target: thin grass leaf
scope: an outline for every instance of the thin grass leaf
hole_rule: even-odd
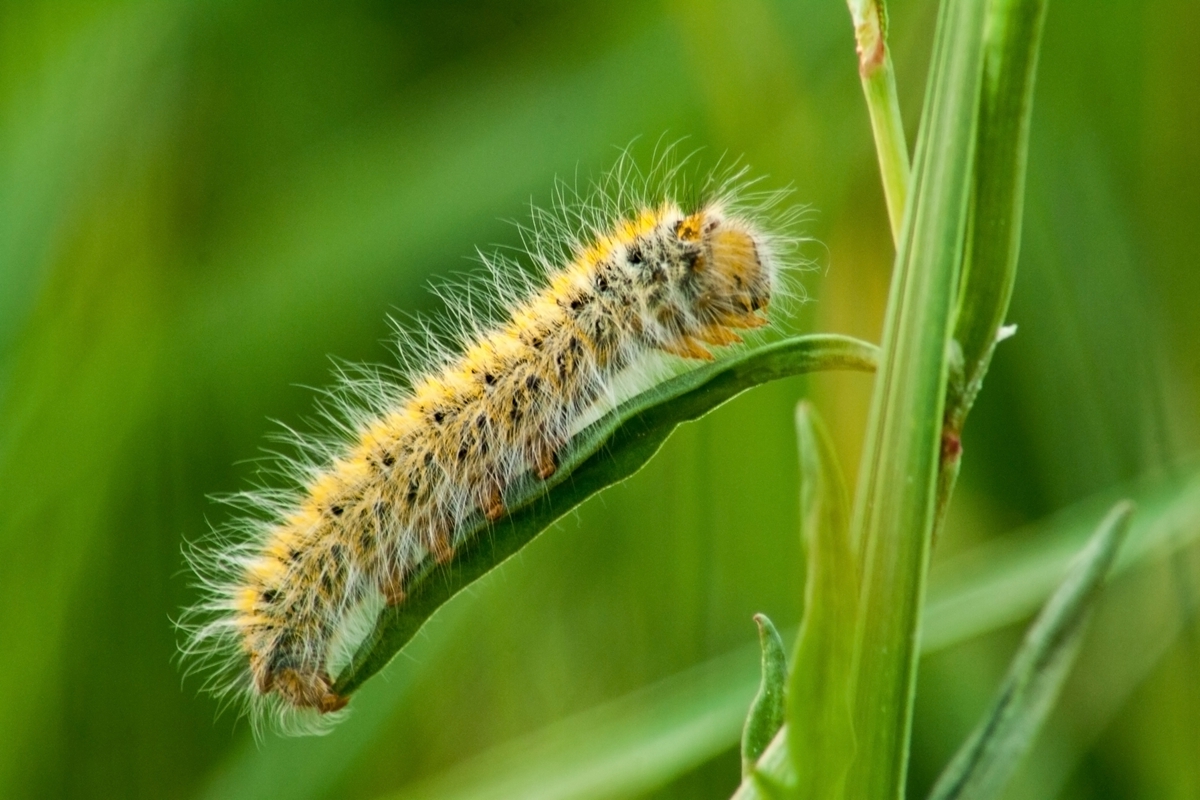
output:
[[[1139,507],[1112,571],[1113,577],[1132,573],[1145,577],[1156,564],[1200,543],[1200,463],[1192,463],[1168,475],[1154,475],[1086,499],[1036,524],[979,545],[936,566],[931,572],[929,597],[923,621],[921,655],[927,655],[1025,619],[1064,581],[1071,564],[1095,529],[1095,519],[1112,506],[1117,496],[1131,496]],[[759,758],[758,771],[791,785],[796,782],[788,754],[788,724]],[[767,796],[746,780],[735,795],[736,800],[758,800]]]
[[[335,691],[347,695],[386,665],[444,603],[529,543],[537,534],[597,492],[633,475],[654,455],[677,425],[699,418],[749,388],[781,378],[821,370],[838,369],[873,370],[876,349],[870,344],[839,335],[814,335],[791,338],[682,374],[627,401],[579,434],[562,454],[559,468],[548,482],[529,481],[506,499],[510,514],[491,527],[481,519],[467,537],[469,541],[449,567],[429,565],[415,577],[404,604],[385,611],[336,682]]]
[[[841,796],[855,753],[851,682],[859,586],[857,561],[849,535],[849,503],[845,483],[829,435],[812,406],[802,402],[796,410],[796,428],[801,464],[801,522],[807,562],[804,611],[788,689],[789,750],[797,778],[797,797],[815,799]]]
[[[945,389],[948,371],[947,351],[966,226],[979,86],[984,4],[947,0],[942,3],[916,158],[916,182],[906,217],[889,296],[879,374],[876,379],[851,529],[862,554],[862,598],[856,635],[855,724],[859,748],[849,787],[852,797],[899,798],[905,785],[918,651],[920,621],[935,511]]]
[[[946,415],[953,430],[960,431],[965,417],[979,391],[1007,314],[1016,274],[1023,215],[1030,121],[1040,42],[1046,14],[1047,0],[991,0],[988,6],[971,215],[954,334],[962,361],[960,379],[951,383]]]
[[[772,621],[764,614],[755,614],[754,620],[758,627],[761,651],[761,678],[759,690],[751,703],[743,730],[741,749],[743,778],[751,773],[758,759],[784,723],[787,670],[787,660],[782,640]]]
[[[1124,500],[1109,512],[1084,550],[1079,555],[1069,575],[1048,602],[1028,632],[990,709],[935,784],[929,800],[986,800],[998,796],[1029,749],[1055,701],[1079,651],[1087,621],[1128,530],[1134,505]]]
[[[903,123],[900,111],[890,50],[887,43],[887,9],[884,0],[847,0],[855,32],[860,77],[869,112],[893,240],[899,244],[911,181],[911,169]]]
[[[1121,497],[1131,497],[1139,509],[1113,571],[1117,575],[1176,555],[1200,542],[1200,465],[1194,461],[1168,474],[1148,476],[1096,495],[1058,512],[1051,517],[992,540],[944,560],[933,567],[924,621],[922,652],[938,652],[986,632],[1017,623],[1036,611],[1063,579],[1073,556],[1085,545],[1095,526],[1093,521]]]
[[[991,0],[988,5],[971,209],[952,344],[953,355],[946,406],[942,454],[943,462],[939,476],[938,529],[948,506],[961,463],[961,434],[968,414],[982,386],[1006,318],[1015,281],[1022,226],[1030,123],[1036,71],[1047,0]]]

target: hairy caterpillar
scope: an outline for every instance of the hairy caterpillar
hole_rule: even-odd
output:
[[[529,256],[546,274],[516,285],[514,266],[501,259],[483,260],[492,269],[491,300],[501,307],[489,325],[467,308],[458,349],[434,352],[401,380],[348,381],[350,401],[342,403],[341,433],[335,441],[314,446],[302,436],[295,440],[313,451],[307,461],[285,465],[295,490],[249,492],[240,497],[254,508],[238,541],[225,541],[192,554],[206,597],[183,621],[190,636],[183,653],[215,666],[208,687],[228,698],[245,700],[257,718],[270,713],[284,722],[306,715],[309,722],[342,709],[348,699],[335,693],[329,653],[355,608],[376,597],[391,605],[404,602],[407,579],[429,558],[443,564],[453,558],[466,522],[480,514],[492,521],[504,516],[506,491],[531,471],[544,480],[556,471],[556,454],[597,408],[615,400],[617,380],[642,370],[661,352],[684,359],[713,359],[709,347],[739,344],[737,330],[765,327],[767,306],[777,297],[793,240],[780,233],[789,215],[772,212],[783,193],[751,193],[742,169],[707,181],[700,200],[682,208],[669,188],[678,168],[639,175],[624,158],[585,203],[560,186],[553,211],[534,211],[533,226],[522,230]],[[401,343],[403,356],[417,342]]]

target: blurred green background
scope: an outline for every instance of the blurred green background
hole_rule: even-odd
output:
[[[193,597],[180,549],[229,513],[208,497],[248,486],[275,419],[302,424],[336,358],[386,361],[389,313],[438,310],[428,282],[472,270],[473,247],[517,244],[513,220],[549,198],[554,178],[597,175],[630,140],[686,137],[705,164],[732,153],[807,207],[808,302],[782,327],[878,337],[892,252],[846,10],[841,0],[694,0],[669,2],[33,2],[0,6],[0,686],[0,797],[342,797],[463,796],[526,769],[549,796],[727,797],[737,784],[738,759],[731,733],[755,686],[752,613],[763,610],[788,629],[799,621],[801,579],[792,406],[803,395],[815,399],[853,476],[870,390],[869,376],[831,375],[762,387],[678,432],[643,473],[591,501],[442,611],[412,646],[356,697],[352,718],[324,739],[262,741],[180,675],[172,619]],[[1200,233],[1199,6],[1190,0],[1051,0],[1035,104],[1024,247],[1011,318],[1020,333],[1001,348],[967,432],[964,471],[938,560],[1010,531],[1098,491],[1178,464],[1200,446]],[[1197,575],[1169,560],[1153,578],[1116,583],[1019,791],[1026,798],[1200,797],[1200,632],[1191,617]],[[922,793],[985,707],[1021,632],[1019,625],[937,653],[922,666],[911,787]],[[891,33],[904,115],[915,138],[936,2],[892,0]],[[698,704],[714,716],[656,749],[639,740]],[[612,742],[636,746],[589,784],[577,766]],[[502,783],[487,797],[530,796]]]

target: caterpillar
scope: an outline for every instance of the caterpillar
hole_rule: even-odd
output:
[[[557,470],[557,455],[583,423],[616,398],[621,377],[646,372],[653,359],[712,360],[713,350],[741,343],[739,332],[764,327],[796,241],[783,232],[796,213],[777,208],[785,192],[751,192],[744,168],[709,177],[689,206],[677,202],[678,166],[639,173],[626,155],[584,198],[560,183],[551,210],[534,210],[532,223],[520,229],[529,261],[542,269],[538,278],[503,257],[483,258],[492,275],[483,293],[497,308],[490,323],[481,322],[466,293],[450,294],[461,319],[458,347],[436,346],[437,337],[426,329],[428,354],[396,379],[378,373],[368,380],[345,379],[336,404],[340,430],[331,442],[293,436],[309,455],[286,462],[283,470],[293,489],[247,491],[236,498],[251,511],[236,532],[190,554],[204,598],[186,614],[184,656],[214,667],[206,688],[228,699],[240,699],[258,717],[334,719],[348,700],[334,691],[330,652],[364,602],[404,603],[407,580],[430,559],[446,565],[463,542],[465,523],[480,515],[494,522],[505,514],[505,492],[531,473],[544,480]],[[423,345],[411,334],[399,344],[404,358]]]

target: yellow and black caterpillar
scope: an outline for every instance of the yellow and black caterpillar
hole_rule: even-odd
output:
[[[656,351],[688,359],[713,359],[706,345],[725,346],[741,342],[736,330],[763,327],[791,242],[765,226],[767,213],[779,195],[750,195],[728,180],[705,200],[686,210],[669,198],[631,204],[623,215],[612,206],[591,209],[596,218],[582,235],[568,233],[567,213],[542,223],[530,253],[547,268],[546,281],[508,304],[506,319],[465,338],[466,350],[410,377],[410,388],[390,387],[371,413],[359,414],[346,439],[323,459],[292,472],[300,477],[297,491],[252,495],[268,512],[245,541],[210,548],[194,560],[208,596],[192,613],[187,652],[216,659],[215,691],[248,700],[251,708],[284,717],[295,711],[335,712],[348,701],[334,691],[329,667],[330,645],[352,609],[373,595],[393,605],[404,602],[407,579],[429,558],[443,564],[453,558],[466,520],[479,513],[494,521],[505,513],[505,492],[530,471],[544,479],[556,471],[556,455],[596,406],[612,395],[615,378],[639,367]],[[558,266],[547,253],[547,235],[558,243]]]

